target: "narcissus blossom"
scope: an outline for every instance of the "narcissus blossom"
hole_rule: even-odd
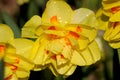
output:
[[[22,5],[29,2],[29,0],[17,0],[17,3],[20,5]]]
[[[103,12],[105,15],[110,16],[111,16],[120,10],[120,0],[102,0]]]
[[[18,39],[16,38],[15,40],[14,35],[12,31],[9,26],[8,26],[4,24],[0,24],[0,55],[3,54],[4,54],[4,55],[3,59],[4,57],[5,67],[5,75],[4,79],[7,80],[17,80],[19,78],[24,78],[29,77],[30,71],[34,66],[34,63],[33,62],[29,60],[30,51],[32,47],[33,43],[33,41],[25,39],[19,38]]]
[[[109,42],[110,46],[114,48],[120,48],[120,32],[119,34],[120,30],[120,0],[103,0],[102,2],[103,8],[101,8],[101,12],[106,16],[108,16],[108,19],[106,21],[102,20],[99,20],[102,25],[104,25],[105,30],[104,39]],[[97,14],[98,19],[102,18],[106,18],[104,17],[101,15],[100,14],[98,18],[98,16]],[[100,13],[99,11],[98,14]],[[102,22],[104,23],[101,23]]]
[[[40,17],[37,15],[34,16],[26,23],[22,29],[22,37],[31,38],[37,38],[33,47],[32,52],[30,56],[30,59],[33,60],[36,65],[34,69],[35,70],[40,70],[45,68],[48,67],[50,68],[54,75],[61,75],[68,76],[72,74],[75,70],[77,66],[82,66],[89,65],[93,64],[99,60],[100,60],[101,56],[99,48],[95,40],[95,38],[97,34],[96,25],[97,27],[97,22],[95,16],[95,15],[91,10],[83,8],[75,9],[77,10],[72,10],[70,6],[63,0],[49,0],[47,3],[46,8],[42,16],[43,17]]]

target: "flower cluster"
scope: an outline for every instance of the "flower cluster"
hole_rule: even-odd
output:
[[[100,59],[101,57],[100,51],[98,46],[95,40],[97,34],[97,30],[96,29],[97,23],[94,12],[91,11],[91,10],[83,8],[79,8],[79,9],[73,11],[71,8],[65,1],[61,0],[49,0],[47,4],[46,8],[42,16],[43,17],[41,17],[37,15],[33,16],[24,26],[22,29],[22,37],[27,38],[37,38],[33,47],[32,52],[30,58],[36,65],[34,69],[35,70],[40,70],[45,68],[48,67],[50,68],[54,75],[61,75],[68,76],[72,74],[75,70],[78,64],[78,66],[81,66],[90,65],[94,63]]]
[[[101,9],[101,13],[105,15],[106,16],[108,16],[108,20],[104,21],[105,20],[101,21],[102,23],[101,22],[102,26],[104,23],[104,26],[103,26],[105,29],[104,39],[109,42],[109,45],[114,48],[120,48],[120,0],[104,0],[102,1],[102,5],[103,7]],[[101,15],[98,16],[102,18],[104,16]],[[99,13],[100,14],[100,10]]]
[[[95,63],[99,60],[101,59],[101,52],[99,48],[95,39],[97,35],[97,30],[96,28],[98,25],[94,12],[90,10],[85,8],[81,8],[74,10],[63,0],[49,0],[47,3],[45,10],[43,13],[42,17],[41,17],[37,15],[33,16],[28,22],[26,22],[22,29],[22,33],[21,38],[14,38],[14,35],[12,31],[8,26],[4,24],[0,24],[0,36],[6,36],[4,37],[0,37],[0,54],[3,54],[4,58],[5,66],[5,80],[10,80],[14,79],[16,80],[19,78],[25,78],[29,77],[30,71],[31,70],[36,70],[36,71],[44,69],[47,67],[52,71],[55,76],[59,75],[68,76],[72,74],[75,70],[77,66],[85,66],[90,65]],[[33,38],[32,40],[28,38]]]

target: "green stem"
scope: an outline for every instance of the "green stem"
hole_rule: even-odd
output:
[[[0,62],[0,80],[4,80],[4,63],[2,59]]]

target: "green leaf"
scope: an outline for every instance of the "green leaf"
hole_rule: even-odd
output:
[[[31,0],[29,4],[28,11],[28,19],[29,19],[34,15],[38,15],[39,13],[39,9],[37,5],[36,5],[34,1]]]
[[[65,79],[62,75],[60,75],[58,76],[53,80],[65,80]]]
[[[118,49],[118,53],[119,61],[120,63],[120,49]]]
[[[20,36],[20,29],[19,28],[11,16],[7,13],[6,12],[2,12],[3,22],[4,20],[5,24],[9,25],[11,29],[12,29],[14,33],[14,37],[17,38],[21,37]]]

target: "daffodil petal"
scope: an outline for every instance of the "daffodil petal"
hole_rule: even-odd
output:
[[[117,12],[113,15],[110,17],[110,21],[113,22],[118,22],[119,21],[120,23],[120,11]]]
[[[57,40],[51,41],[47,46],[47,50],[48,50],[55,54],[59,54],[62,50],[65,45],[65,43],[64,43],[60,40],[59,39]]]
[[[56,62],[58,66],[63,65],[66,63],[67,63],[68,60],[64,58],[60,55],[57,55],[56,58],[57,58]]]
[[[32,40],[17,38],[19,39],[15,39],[10,42],[10,44],[14,46],[16,49],[16,54],[22,55],[23,56],[27,58],[29,58],[29,56],[31,52],[32,47],[34,42]]]
[[[17,78],[16,74],[14,74],[12,70],[8,67],[7,66],[5,67],[4,78],[6,80],[10,80],[8,79],[13,80],[18,80],[18,76]]]
[[[94,40],[88,47],[89,48],[85,48],[87,49],[81,52],[79,52],[75,51],[73,54],[71,61],[72,63],[80,66],[89,65],[93,64],[97,61],[100,60],[101,57],[99,48],[98,47],[98,46]],[[97,52],[96,53],[96,51],[97,51]]]
[[[103,1],[102,6],[103,4],[104,9],[108,9],[118,6],[120,6],[120,1],[118,0],[114,0],[116,1],[112,0],[111,1],[109,0],[107,1]]]
[[[2,58],[3,60],[3,58],[5,54],[5,43],[0,43],[0,62]]]
[[[69,22],[72,14],[73,12],[71,8],[65,1],[61,0],[52,0],[48,1],[48,2],[46,6],[46,8],[42,16],[42,23],[45,24],[45,23],[48,24],[52,23],[56,25],[58,23],[65,24]]]
[[[78,33],[81,35],[89,39],[90,42],[91,40],[92,42],[93,38],[94,40],[97,35],[97,30],[95,29],[89,29],[83,28],[81,33]]]
[[[13,40],[14,36],[13,32],[12,31],[9,26],[8,26],[4,24],[0,24],[0,34],[1,38],[0,36],[0,42],[7,42]]]
[[[76,65],[72,65],[70,69],[65,73],[65,76],[69,76],[72,75],[77,67]]]
[[[17,38],[19,39],[15,39],[10,42],[10,44],[14,46],[16,49],[16,54],[22,55],[23,56],[27,58],[29,58],[31,51],[32,48],[34,43],[32,40],[25,39]]]
[[[22,79],[23,78],[28,78],[30,74],[30,71],[22,71],[21,69],[16,71],[16,76],[17,76]]]
[[[79,39],[77,40],[79,45],[79,49],[81,50],[85,49],[88,45],[89,44],[89,40],[85,38],[81,39]]]
[[[112,38],[113,39],[111,40],[116,42],[120,40],[120,33],[118,33]]]
[[[99,48],[97,43],[95,42],[97,41],[93,41],[88,47],[91,53],[91,57],[93,57],[93,63],[94,63],[101,59],[101,53],[100,48]],[[84,55],[84,54],[83,53],[83,55]]]
[[[117,36],[115,35],[119,34],[120,30],[120,24],[119,24],[114,28],[113,28],[112,32],[109,36],[110,40],[113,40],[114,36]]]
[[[29,0],[17,0],[17,2],[19,5],[23,5],[25,3],[29,2]]]
[[[71,55],[72,50],[70,46],[65,46],[62,51],[61,53],[64,57],[66,59],[71,59],[71,57],[72,53]]]
[[[58,74],[64,75],[62,74],[64,74],[70,69],[73,64],[69,63],[69,62],[65,64],[58,66],[60,65],[56,65],[56,61],[55,60],[51,60],[52,62],[52,64],[53,66],[49,68],[51,69],[53,73],[57,72],[56,76]],[[66,64],[67,64],[67,65],[66,66]]]
[[[41,17],[40,17],[37,15],[33,16],[27,23],[26,22],[22,29],[22,37],[33,38],[37,38],[37,35],[36,37],[35,32],[36,28],[40,26],[41,24]]]
[[[94,28],[90,28],[89,26],[81,25],[69,25],[71,24],[65,26],[67,27],[63,29],[67,30],[72,31],[77,33],[79,35],[85,37],[89,39],[89,41],[91,41],[95,38],[97,34],[97,30]],[[80,28],[80,31],[77,30],[77,28]]]
[[[84,8],[80,8],[80,9],[75,10],[73,15],[72,18],[71,22],[69,23],[74,24],[81,24],[86,25],[92,27],[97,27],[98,25],[94,12],[88,9]]]
[[[103,13],[102,9],[99,9],[96,13],[96,17],[98,21],[99,26],[98,24],[98,29],[102,30],[106,30],[106,29],[108,25],[108,20],[109,18],[103,14]]]
[[[72,56],[71,59],[71,63],[77,65],[81,66],[86,65],[86,60],[85,62],[84,57],[82,57],[81,53],[77,52],[79,51],[74,51]]]
[[[118,22],[116,26],[113,25],[117,23],[113,23],[112,25],[111,23],[111,27],[107,29],[104,35],[104,39],[108,41],[114,41],[115,39],[115,37],[118,33],[119,35],[120,27],[119,29],[120,26]]]
[[[114,48],[116,48],[114,49],[120,48],[120,42],[109,42],[109,45]]]
[[[41,66],[46,64],[50,62],[49,61],[47,62],[48,57],[47,50],[45,50],[45,48],[49,41],[45,38],[38,38],[34,45],[33,49],[32,50],[32,54],[30,55],[30,59],[34,61],[35,64],[40,65],[41,65]],[[36,52],[35,53],[35,51],[36,51]]]

